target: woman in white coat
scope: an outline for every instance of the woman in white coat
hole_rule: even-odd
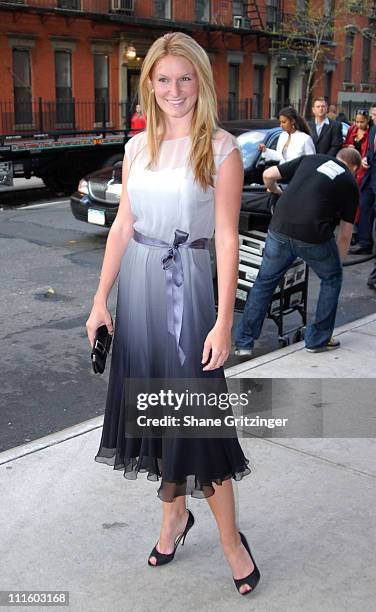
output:
[[[313,142],[308,124],[303,117],[301,117],[293,107],[286,107],[280,111],[279,116],[280,125],[283,130],[279,137],[276,150],[268,148],[263,144],[259,144],[259,149],[262,153],[262,157],[267,161],[275,161],[279,163],[283,163],[304,155],[316,154],[315,146]]]

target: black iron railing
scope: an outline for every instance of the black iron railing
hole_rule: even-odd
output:
[[[131,130],[131,118],[138,100],[110,101],[105,98],[93,100],[60,99],[51,101],[40,98],[28,100],[25,96],[16,102],[0,100],[0,135],[7,135],[15,134],[24,135],[51,132],[80,132],[98,129],[105,130]],[[277,118],[281,109],[286,106],[293,106],[301,115],[303,110],[303,100],[274,100],[266,98],[259,94],[239,100],[231,99],[218,99],[218,115],[220,121],[262,119]],[[351,119],[358,108],[369,108],[372,101],[365,92],[364,101],[360,102],[345,101],[342,105],[347,114]]]
[[[131,117],[135,110],[137,100],[111,101],[105,98],[93,100],[77,100],[73,98],[49,100],[24,96],[15,100],[0,100],[0,134],[30,134],[51,132],[82,131],[97,129],[121,129],[128,130],[131,126]],[[242,120],[268,118],[278,111],[277,107],[259,94],[255,94],[254,96],[238,100],[232,99],[218,99],[218,113],[220,121],[237,119]]]
[[[0,134],[33,134],[37,132],[82,131],[92,130],[97,128],[106,129],[129,129],[131,115],[135,109],[135,104],[128,101],[112,102],[105,99],[87,100],[77,100],[73,98],[52,100],[45,100],[40,97],[35,99],[0,100]]]

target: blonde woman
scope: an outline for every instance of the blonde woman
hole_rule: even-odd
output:
[[[140,77],[139,99],[147,117],[147,130],[135,136],[126,143],[122,175],[123,189],[119,209],[108,236],[99,284],[86,326],[91,345],[98,325],[105,324],[112,333],[111,317],[107,307],[107,297],[119,272],[118,296],[109,384],[102,436],[96,460],[124,470],[124,477],[135,479],[139,472],[146,472],[149,480],[161,480],[157,494],[163,503],[163,515],[159,538],[148,559],[149,566],[163,565],[172,561],[179,542],[183,543],[194,522],[193,514],[186,507],[186,495],[207,499],[219,529],[221,543],[239,593],[244,595],[254,589],[259,579],[259,572],[253,560],[245,536],[237,529],[232,479],[239,480],[251,472],[237,437],[171,438],[133,437],[125,430],[124,396],[132,379],[165,379],[224,380],[223,365],[230,352],[238,256],[238,222],[243,179],[243,168],[238,145],[230,133],[218,128],[215,92],[210,62],[203,48],[192,37],[176,31],[159,38],[153,43],[144,60]],[[215,228],[219,292],[218,314],[216,318],[208,244]]]

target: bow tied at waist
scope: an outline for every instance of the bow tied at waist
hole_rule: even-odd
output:
[[[162,256],[161,260],[162,266],[165,271],[166,275],[167,313],[167,322],[168,332],[174,336],[180,363],[182,366],[185,361],[185,354],[180,344],[180,338],[182,326],[184,303],[184,289],[183,285],[184,281],[183,269],[180,248],[208,249],[210,241],[206,238],[201,238],[191,242],[187,242],[189,235],[188,233],[177,229],[175,232],[175,237],[172,245],[158,239],[148,237],[135,230],[134,231],[133,239],[137,242],[146,245],[154,246],[167,249],[167,252]]]

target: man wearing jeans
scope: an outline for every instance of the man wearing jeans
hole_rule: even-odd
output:
[[[359,195],[358,187],[354,175],[362,163],[358,152],[352,148],[343,148],[334,157],[322,154],[301,157],[286,163],[267,169],[263,176],[265,184],[269,191],[280,195],[269,228],[261,266],[255,282],[248,295],[243,314],[235,333],[235,355],[251,355],[254,342],[260,335],[263,323],[275,289],[285,273],[297,257],[303,259],[319,277],[321,282],[315,321],[307,326],[305,336],[306,349],[312,352],[320,352],[338,348],[340,343],[332,338],[342,278],[342,261],[348,252]],[[282,179],[290,182],[287,188],[282,192],[276,182]],[[340,223],[337,244],[332,233],[338,219]]]

